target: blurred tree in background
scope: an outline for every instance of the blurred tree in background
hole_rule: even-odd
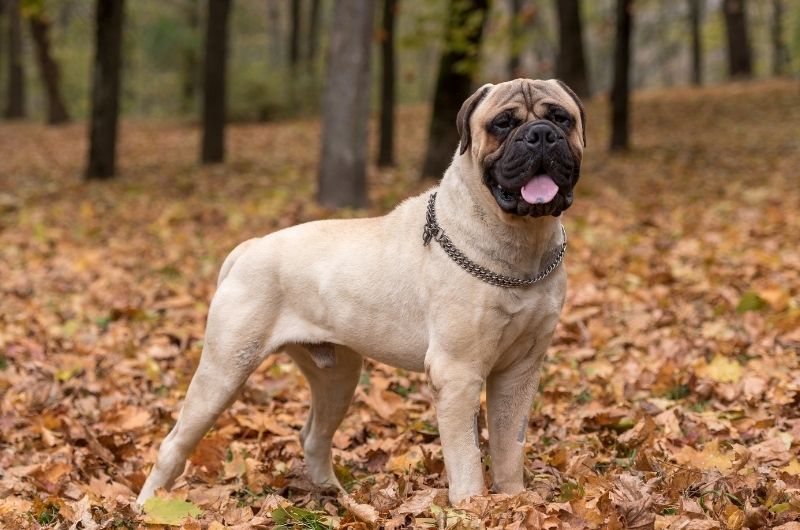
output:
[[[8,75],[7,79],[8,93],[4,116],[8,119],[16,119],[26,117],[26,99],[24,67],[22,49],[22,28],[20,4],[19,0],[7,0],[8,26],[7,30],[8,40]]]
[[[368,203],[366,178],[367,152],[367,125],[370,97],[370,83],[371,43],[373,36],[374,3],[360,0],[339,0],[335,3],[334,18],[327,64],[322,119],[322,150],[319,168],[318,198],[321,204],[336,207],[364,207]]]
[[[231,0],[208,0],[207,25],[205,44],[205,56],[203,72],[203,133],[201,159],[204,164],[219,163],[224,160],[225,144],[225,128],[227,103],[226,96],[228,44],[228,22]]]
[[[524,17],[523,10],[524,4],[523,0],[510,0],[510,23],[509,32],[510,46],[508,68],[509,78],[513,79],[521,76],[521,54],[524,43]]]
[[[614,82],[611,95],[612,103],[612,127],[611,150],[626,150],[629,146],[630,99],[629,95],[631,38],[633,20],[633,14],[634,0],[617,0],[616,21],[616,33],[614,67]]]
[[[456,117],[461,105],[473,90],[473,77],[478,67],[478,59],[483,29],[488,13],[488,0],[450,0],[447,25],[444,32],[445,38],[444,50],[441,56],[439,70],[433,100],[433,113],[429,129],[428,147],[422,169],[422,177],[440,178],[450,162],[454,150],[458,142],[458,135],[455,127]]]
[[[89,158],[86,176],[90,179],[103,179],[113,177],[116,172],[116,142],[118,130],[122,35],[124,12],[124,0],[97,0],[96,8],[95,45],[92,92],[92,111],[90,121],[90,135]]]
[[[773,53],[773,64],[772,73],[776,76],[780,76],[786,73],[786,68],[790,61],[788,49],[784,39],[783,30],[784,24],[785,10],[783,0],[773,0],[773,10],[771,24],[771,30]]]
[[[586,97],[590,95],[583,43],[583,35],[580,11],[580,0],[554,0],[557,9],[559,30],[559,49],[557,63],[557,77],[565,82],[581,97]]]
[[[44,0],[24,0],[24,13],[30,24],[31,34],[35,45],[37,60],[47,99],[47,121],[50,126],[68,122],[70,118],[62,97],[60,83],[60,72],[59,67],[52,55],[50,33],[51,23],[45,12]]]
[[[200,7],[200,2],[196,0],[182,0],[182,7],[185,24],[183,31],[179,31],[179,44],[181,56],[181,90],[180,109],[182,113],[192,112],[195,108],[199,82],[200,63],[199,58]]]
[[[728,48],[729,74],[733,78],[746,78],[752,76],[752,67],[751,52],[748,34],[746,4],[745,0],[723,0],[723,10],[725,19]]]
[[[703,74],[702,61],[702,46],[701,23],[703,12],[703,0],[688,0],[691,47],[691,61],[692,83],[697,86],[702,85]]]
[[[390,166],[394,164],[394,118],[395,96],[395,36],[397,0],[384,0],[383,5],[381,41],[381,97],[380,120],[380,137],[378,161],[379,166]]]

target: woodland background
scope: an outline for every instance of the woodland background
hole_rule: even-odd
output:
[[[207,528],[660,528],[683,529],[800,528],[800,215],[800,4],[793,0],[596,0],[382,0],[177,0],[172,2],[105,0],[0,0],[0,528],[136,528],[146,524]],[[421,376],[367,362],[353,407],[335,440],[337,469],[350,496],[315,490],[304,478],[298,435],[310,399],[304,379],[284,355],[272,356],[255,372],[240,399],[201,443],[177,487],[140,514],[131,504],[172,424],[201,351],[206,313],[222,258],[238,241],[305,221],[328,217],[379,215],[434,184],[456,147],[455,112],[476,86],[517,76],[565,79],[587,102],[588,147],[575,203],[568,213],[570,290],[529,422],[525,494],[512,498],[491,495],[456,509],[447,507],[442,459],[430,395]]]

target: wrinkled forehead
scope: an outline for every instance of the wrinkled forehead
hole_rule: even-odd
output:
[[[513,108],[523,110],[530,115],[529,119],[543,117],[549,105],[557,104],[563,107],[577,119],[579,119],[579,109],[572,97],[563,90],[555,80],[543,80],[518,79],[496,85],[490,91],[486,100],[490,105],[492,111],[501,111]]]

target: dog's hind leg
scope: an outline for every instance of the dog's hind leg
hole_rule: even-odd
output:
[[[312,482],[320,486],[331,486],[342,489],[334,474],[332,463],[332,438],[349,408],[361,373],[362,356],[346,347],[323,344],[295,346],[286,349],[289,354],[298,365],[309,382],[312,395],[312,403],[307,421],[301,432],[301,437],[307,469]]]
[[[169,488],[177,477],[183,472],[187,458],[221,413],[234,401],[249,375],[260,363],[269,351],[270,346],[265,344],[270,315],[264,311],[263,302],[254,297],[242,282],[232,281],[229,277],[216,294],[209,310],[205,342],[199,365],[191,381],[177,423],[161,445],[156,462],[137,499],[137,504],[143,504],[160,487]]]
[[[245,251],[245,250],[255,242],[259,240],[258,238],[252,238],[241,243],[232,250],[225,259],[222,265],[218,276],[217,287],[219,287],[227,276],[237,260]]]

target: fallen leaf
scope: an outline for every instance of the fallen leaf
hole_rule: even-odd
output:
[[[242,426],[257,432],[269,432],[279,436],[287,436],[291,434],[295,434],[295,431],[278,423],[272,415],[268,413],[255,411],[248,411],[244,413],[234,415],[235,420]]]
[[[437,495],[438,490],[430,488],[418,491],[410,498],[405,501],[398,507],[391,511],[392,515],[401,515],[406,514],[417,515],[429,509]]]
[[[742,374],[742,368],[740,364],[734,360],[725,357],[720,355],[716,355],[709,364],[701,364],[695,371],[700,377],[704,377],[720,383],[734,383],[740,381]]]
[[[654,529],[655,515],[651,510],[653,499],[648,487],[638,477],[623,475],[616,480],[613,488],[610,493],[610,498],[612,503],[629,529]]]
[[[163,524],[173,526],[180,526],[186,517],[199,517],[203,512],[190,502],[177,499],[161,499],[156,497],[152,497],[145,502],[143,506],[143,510],[146,515],[145,520],[148,524]]]
[[[718,441],[715,440],[706,444],[702,451],[698,451],[687,445],[672,454],[679,464],[697,468],[704,470],[712,470],[727,471],[733,468],[733,464],[731,458],[726,454],[721,452]]]
[[[349,511],[359,520],[373,525],[377,523],[380,517],[380,515],[377,510],[368,504],[359,503],[348,494],[341,494],[339,497],[339,501],[342,506]]]
[[[399,473],[404,473],[418,468],[424,462],[424,454],[419,446],[412,446],[409,450],[399,455],[394,456],[389,459],[385,467],[389,471]]]

